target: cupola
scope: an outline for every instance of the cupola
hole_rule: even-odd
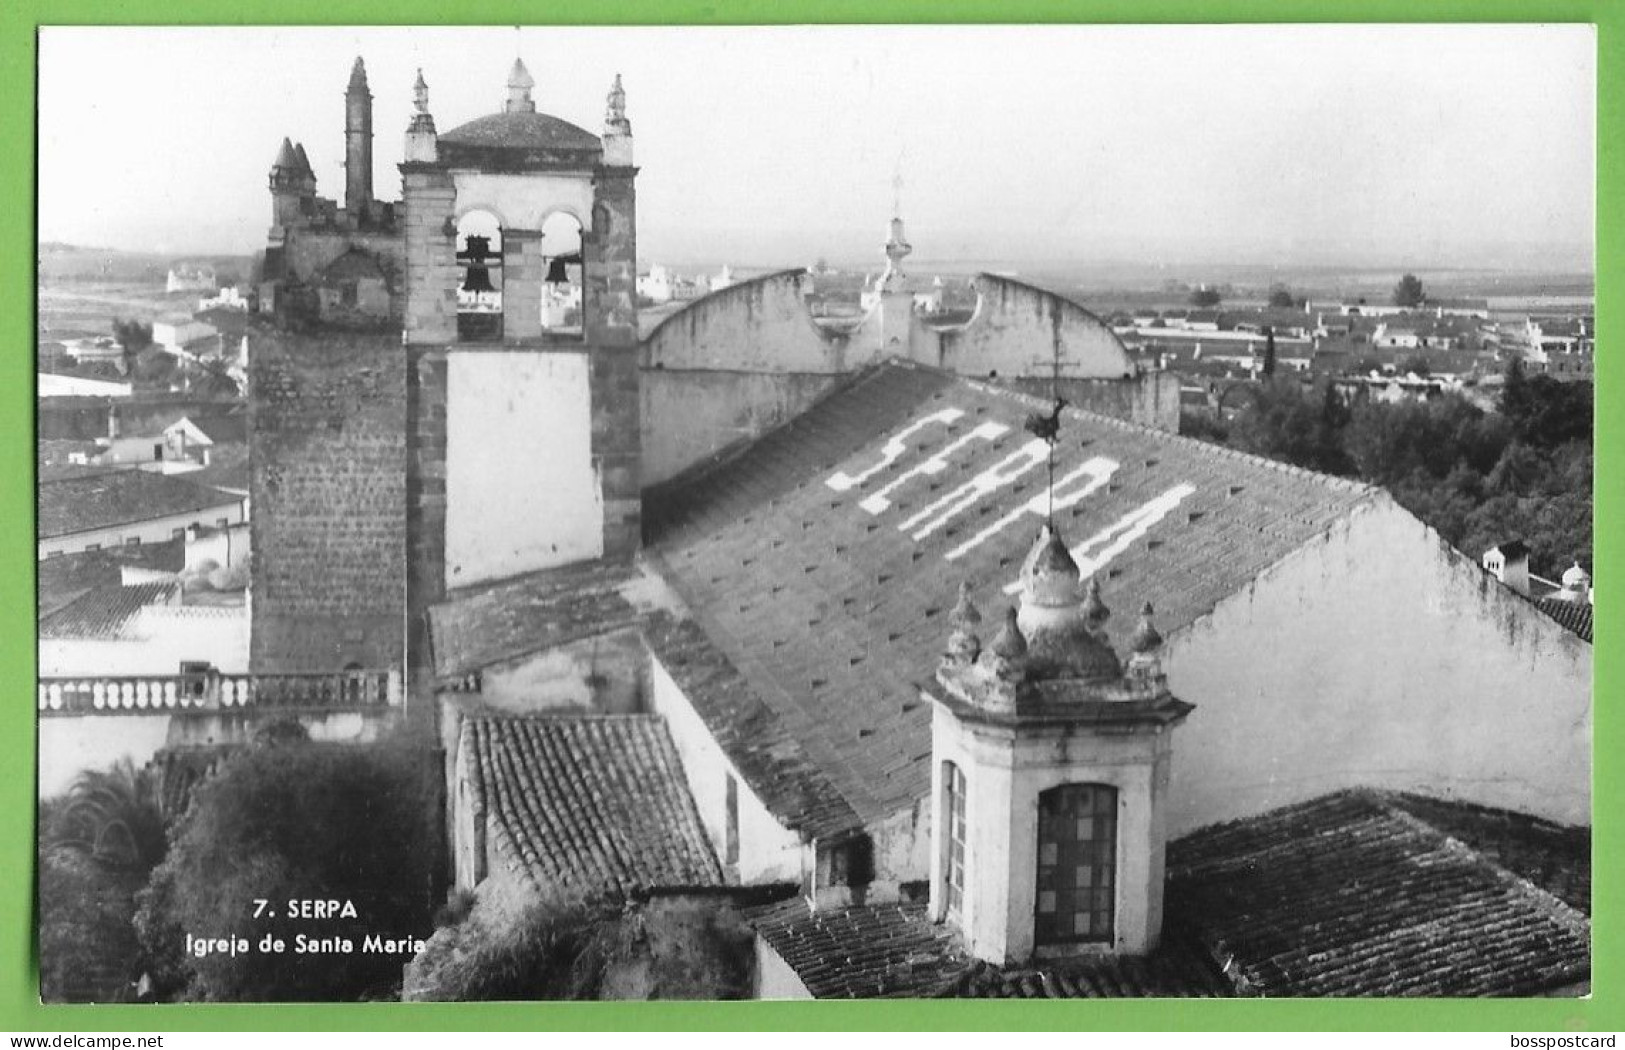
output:
[[[982,618],[968,583],[962,586],[943,657],[926,697],[933,702],[933,852],[931,915],[955,928],[971,955],[998,965],[1076,954],[1144,954],[1156,948],[1161,928],[1166,799],[1172,759],[1172,731],[1193,708],[1169,694],[1161,666],[1161,640],[1149,602],[1142,606],[1125,667],[1102,632],[1110,612],[1093,577],[1085,582],[1061,535],[1046,524],[1022,565],[1020,605],[1005,610],[999,630],[983,645]]]

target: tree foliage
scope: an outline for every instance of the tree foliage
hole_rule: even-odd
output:
[[[1286,285],[1277,284],[1272,287],[1269,294],[1268,303],[1270,307],[1278,309],[1291,309],[1297,307],[1300,302]]]
[[[1327,473],[1352,475],[1387,488],[1396,500],[1475,560],[1487,548],[1514,538],[1528,542],[1534,571],[1554,576],[1575,560],[1590,568],[1592,539],[1592,392],[1588,384],[1562,384],[1543,376],[1528,378],[1515,368],[1508,375],[1499,412],[1486,412],[1456,394],[1428,402],[1364,403],[1349,409],[1329,383],[1317,395],[1288,377],[1250,387],[1248,397],[1226,399],[1242,406],[1232,419],[1216,420],[1193,414],[1181,426],[1187,434]]]
[[[164,855],[167,846],[155,775],[125,759],[108,769],[82,772],[64,795],[43,801],[40,806],[38,887],[41,997],[48,1001],[122,1001],[132,998],[141,967],[141,951],[132,922],[135,893]]]
[[[232,757],[217,774],[196,787],[190,809],[175,830],[170,853],[141,896],[136,926],[153,961],[153,975],[162,996],[207,1001],[313,1001],[394,997],[407,954],[360,951],[367,934],[404,939],[426,935],[432,910],[433,852],[430,830],[434,806],[425,786],[434,769],[423,751],[396,742],[359,747],[290,743],[249,749]],[[268,934],[285,942],[286,952],[194,955],[185,952],[186,936],[217,938],[242,937],[257,945]],[[290,900],[335,900],[353,902],[357,917],[302,918],[287,914]],[[293,950],[298,938],[348,938],[354,951],[300,955]],[[255,917],[255,900],[270,901],[266,914]]]
[[[153,344],[153,330],[151,324],[145,324],[135,319],[121,319],[115,318],[112,323],[112,332],[115,340],[127,354],[133,354]]]
[[[168,847],[155,774],[125,757],[106,770],[88,770],[78,775],[63,798],[52,808],[49,822],[42,821],[41,842],[50,848],[73,851],[106,870],[135,873],[144,878],[163,858]]]
[[[1206,307],[1210,308],[1219,305],[1222,299],[1221,293],[1215,288],[1204,285],[1193,290],[1190,294],[1189,299],[1192,305],[1200,307]]]
[[[1393,300],[1394,304],[1401,307],[1412,308],[1419,306],[1425,301],[1425,293],[1421,280],[1413,274],[1406,273],[1396,285],[1393,294]]]

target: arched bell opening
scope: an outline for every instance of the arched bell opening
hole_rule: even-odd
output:
[[[584,277],[582,247],[582,224],[573,215],[560,211],[547,217],[542,226],[543,282],[541,301],[541,327],[544,333],[556,336],[581,338],[584,330]]]
[[[460,341],[479,342],[501,340],[503,328],[503,297],[502,293],[503,237],[500,222],[495,215],[484,211],[471,211],[457,222],[456,258],[459,269],[457,292],[458,337]]]

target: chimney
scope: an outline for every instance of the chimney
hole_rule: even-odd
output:
[[[1521,540],[1513,540],[1486,551],[1482,558],[1482,566],[1504,585],[1518,593],[1527,597],[1530,593],[1527,543]]]

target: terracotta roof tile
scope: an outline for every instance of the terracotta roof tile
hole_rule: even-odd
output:
[[[780,696],[777,705],[768,701],[708,636],[700,623],[655,613],[645,625],[644,638],[662,666],[683,691],[720,747],[762,800],[790,828],[813,836],[828,828],[842,829],[856,825],[857,817],[811,757],[801,741],[818,729],[797,706]]]
[[[226,506],[239,501],[235,497],[177,476],[139,470],[121,470],[85,476],[65,477],[41,483],[38,487],[38,536],[43,539]]]
[[[871,905],[811,911],[805,898],[796,898],[747,913],[751,925],[818,998],[930,997],[938,994],[972,968],[973,961],[963,953],[950,929],[927,921],[924,902]]]
[[[1587,601],[1570,601],[1554,598],[1546,598],[1535,601],[1536,606],[1543,612],[1573,633],[1588,642],[1592,642],[1593,606]]]
[[[1169,846],[1168,914],[1196,931],[1213,950],[1232,954],[1244,989],[1263,995],[1356,997],[1525,995],[1589,979],[1590,925],[1584,914],[1379,792],[1343,792],[1253,818],[1197,832]],[[1455,810],[1453,804],[1429,801],[1408,806],[1441,819]],[[1588,860],[1571,855],[1572,843],[1546,843],[1588,869]]]
[[[132,567],[180,574],[185,566],[184,540],[177,538],[161,542],[105,547],[101,550],[69,553],[38,562],[38,596],[40,617],[48,616],[91,588],[116,586],[121,582],[123,567]]]
[[[473,715],[463,722],[461,746],[469,756],[476,819],[485,818],[499,858],[538,886],[591,895],[606,893],[624,896],[654,886],[722,886],[724,878],[687,790],[678,755],[662,718],[650,715],[569,715],[510,718]]]
[[[1565,870],[1564,887],[1590,881],[1584,833],[1513,814],[1414,796],[1346,792],[1196,833],[1170,845],[1163,942],[1149,957],[1059,959],[1032,967],[996,967],[968,958],[956,932],[928,921],[923,903],[879,904],[811,912],[802,898],[755,910],[747,916],[758,933],[818,997],[953,996],[1035,998],[1258,995],[1371,996],[1456,996],[1527,995],[1584,982],[1589,977],[1589,923],[1583,915],[1523,877]]]
[[[117,639],[125,636],[126,630],[142,609],[150,605],[171,603],[178,593],[180,586],[178,582],[157,582],[129,586],[113,585],[94,587],[56,611],[39,619],[39,635],[40,639]]]
[[[960,580],[971,580],[985,613],[997,610],[1039,525],[1044,469],[1041,461],[990,494],[965,499],[959,512],[929,531],[927,506],[953,506],[955,491],[1034,440],[1021,427],[1037,400],[927,368],[895,363],[865,372],[788,423],[728,456],[645,494],[646,541],[669,583],[695,612],[713,642],[776,719],[764,725],[776,733],[791,725],[804,754],[856,816],[850,828],[912,805],[927,792],[930,712],[919,705],[915,677],[936,665]],[[1063,532],[1075,546],[1105,535],[1085,553],[1097,556],[1110,545],[1109,530],[1152,501],[1167,503],[1167,514],[1121,546],[1104,568],[1103,595],[1115,612],[1106,629],[1123,652],[1141,601],[1154,601],[1161,629],[1170,637],[1251,582],[1260,572],[1378,495],[1374,489],[1089,413],[1067,410],[1056,464],[1057,492],[1079,493],[1086,477],[1067,475],[1095,456],[1116,464],[1109,478],[1056,514]],[[939,469],[903,476],[939,451]],[[751,782],[772,809],[773,787]],[[837,471],[862,483],[832,487]],[[752,747],[749,727],[739,727],[740,747]]]
[[[446,601],[430,608],[429,617],[436,674],[443,677],[461,675],[499,663],[638,622],[638,614],[618,590],[636,573],[628,564],[598,562],[530,574],[452,593]]]

